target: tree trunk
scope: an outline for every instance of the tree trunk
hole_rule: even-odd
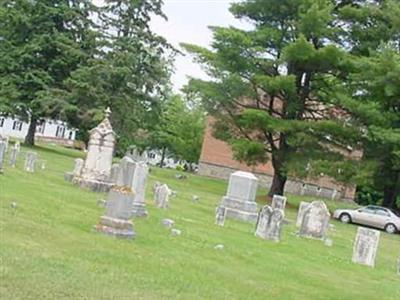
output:
[[[389,208],[395,209],[399,209],[396,203],[397,198],[400,194],[400,172],[398,172],[397,175],[397,179],[394,180],[394,184],[384,187],[384,193],[382,206]]]
[[[163,147],[162,150],[161,159],[159,165],[161,168],[163,167],[166,153],[166,147]]]
[[[275,171],[274,175],[273,180],[268,193],[268,197],[272,199],[273,195],[283,195],[284,191],[285,184],[288,177],[280,175],[279,173]]]
[[[285,184],[287,180],[287,177],[283,169],[283,163],[282,154],[284,153],[280,153],[276,154],[272,154],[272,164],[274,168],[274,175],[273,180],[268,193],[268,197],[271,198],[275,195],[283,195],[284,191]]]
[[[37,123],[37,118],[32,116],[30,120],[30,122],[27,134],[25,138],[25,144],[29,146],[34,146],[35,142],[35,135]]]

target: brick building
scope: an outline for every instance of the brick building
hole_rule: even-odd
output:
[[[229,178],[230,173],[237,170],[248,171],[254,173],[259,178],[262,185],[269,187],[272,181],[273,175],[273,167],[271,163],[264,164],[250,167],[233,159],[232,152],[228,144],[213,137],[212,132],[212,118],[207,119],[207,125],[203,142],[202,150],[199,162],[199,174],[201,175],[225,179]],[[285,192],[301,195],[307,195],[325,198],[350,201],[354,199],[355,193],[355,186],[347,186],[336,182],[330,177],[324,176],[317,179],[305,179],[289,178],[286,183],[285,188]],[[349,156],[356,159],[361,157],[361,151],[348,151]]]

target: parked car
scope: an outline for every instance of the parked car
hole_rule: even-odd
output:
[[[333,217],[339,220],[344,223],[355,223],[369,226],[384,230],[389,233],[395,233],[400,231],[400,215],[389,209],[382,207],[378,206],[368,205],[368,206],[355,209],[339,209],[334,211]]]

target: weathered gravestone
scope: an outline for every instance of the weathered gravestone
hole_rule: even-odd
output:
[[[328,231],[329,225],[330,214],[324,202],[320,201],[314,201],[306,208],[301,225],[299,234],[300,236],[313,238],[320,239],[325,239]]]
[[[215,224],[219,226],[224,226],[226,215],[226,208],[220,205],[219,207],[218,205],[216,209]]]
[[[169,197],[171,192],[169,188],[166,184],[163,184],[156,189],[155,194],[155,201],[158,208],[160,208],[167,209],[169,206]]]
[[[133,204],[133,210],[132,212],[134,217],[146,217],[148,214],[145,204],[145,191],[149,169],[145,162],[137,162],[135,171],[132,183],[132,187],[135,192],[135,196]]]
[[[5,156],[6,150],[6,142],[2,140],[0,140],[0,174],[3,170],[3,164]]]
[[[119,166],[119,164],[115,163],[113,164],[112,164],[110,172],[109,181],[109,182],[114,183],[116,182],[118,174]]]
[[[95,191],[102,192],[108,192],[113,185],[109,180],[115,143],[115,134],[108,118],[111,112],[108,108],[107,110],[105,119],[96,127],[90,131],[90,137],[88,145],[88,150],[82,171],[80,177],[74,177],[73,182],[83,187],[87,187]]]
[[[258,208],[255,200],[258,183],[258,180],[252,173],[240,171],[238,171],[231,174],[230,176],[227,193],[222,199],[220,203],[221,206],[225,207],[226,211],[226,217],[250,222],[256,222],[258,215]]]
[[[375,260],[379,243],[380,233],[378,230],[370,229],[363,227],[358,227],[356,236],[353,248],[353,255],[352,260],[354,263],[361,264],[369,266],[374,267],[375,263]]]
[[[271,209],[278,209],[285,210],[285,209],[287,198],[283,196],[277,195],[273,195],[272,203],[271,207],[273,208]]]
[[[274,209],[266,204],[261,210],[258,217],[256,228],[255,235],[261,238],[276,241],[280,241],[281,233],[283,225],[284,215],[284,211],[281,209]]]
[[[155,181],[152,187],[153,192],[154,194],[158,187],[160,187],[162,185],[159,181]]]
[[[15,167],[19,152],[20,152],[20,144],[17,140],[13,146],[10,151],[9,165],[12,167]]]
[[[304,214],[306,210],[310,204],[311,203],[307,202],[301,201],[299,207],[297,217],[296,223],[296,227],[300,227],[302,223],[304,215]]]
[[[131,188],[132,180],[136,165],[130,157],[124,157],[121,161],[116,183],[109,192],[106,203],[106,210],[105,215],[101,216],[100,223],[96,226],[96,230],[103,233],[123,238],[134,238],[135,234],[133,230],[133,224],[130,220],[132,213],[132,209],[134,197],[134,193]]]
[[[37,157],[37,153],[33,152],[27,152],[26,154],[25,163],[24,167],[25,171],[33,173],[35,170],[35,166]]]
[[[84,160],[80,158],[78,158],[74,160],[74,168],[72,172],[67,172],[64,174],[64,178],[65,180],[70,182],[75,178],[80,178],[84,163]]]

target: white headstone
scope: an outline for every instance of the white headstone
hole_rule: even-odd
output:
[[[329,226],[330,214],[324,202],[320,201],[313,201],[308,207],[305,211],[304,214],[300,230],[300,236],[321,239],[325,239]]]
[[[13,167],[17,166],[16,165],[17,158],[20,151],[20,145],[18,141],[17,141],[11,149],[10,154],[9,165]]]
[[[116,186],[123,187],[132,188],[132,182],[134,174],[136,168],[136,164],[130,157],[126,156],[125,156],[120,162],[117,175],[116,178],[116,183],[115,181]]]
[[[135,195],[133,206],[133,216],[138,217],[143,217],[148,215],[145,205],[145,192],[147,180],[149,169],[145,162],[137,162],[136,167],[133,178],[132,185],[133,190]]]
[[[114,149],[115,141],[115,134],[111,126],[110,122],[108,118],[110,111],[108,111],[105,119],[95,128],[90,131],[90,137],[88,145],[88,149],[87,154],[82,172],[82,176],[85,180],[108,181],[110,174]]]
[[[6,148],[6,142],[2,140],[0,140],[0,172],[2,171],[3,167],[3,163],[5,158]]]
[[[285,210],[285,209],[287,198],[283,196],[277,195],[273,195],[272,204],[272,209],[278,209]]]
[[[164,184],[157,188],[156,192],[155,200],[156,198],[157,207],[160,208],[167,209],[169,206],[169,200],[170,190],[166,184]]]
[[[75,159],[75,163],[73,171],[73,176],[76,177],[80,177],[81,175],[82,169],[84,164],[84,160],[80,158],[76,158],[78,159]]]
[[[278,208],[273,210],[271,206],[265,205],[259,214],[255,235],[264,239],[272,240],[277,242],[280,241],[283,224],[284,216],[284,211]]]
[[[116,163],[112,164],[112,165],[110,173],[109,180],[111,183],[115,183],[117,179],[118,172],[119,166],[119,164]]]
[[[215,224],[219,226],[224,226],[226,214],[226,210],[225,207],[221,206],[217,206],[216,211]]]
[[[358,227],[356,236],[353,248],[353,254],[352,261],[355,263],[361,264],[373,267],[375,266],[375,260],[378,248],[379,243],[380,233],[378,230],[370,229],[362,227]]]
[[[37,153],[33,152],[27,152],[26,155],[25,165],[24,167],[25,171],[33,173],[35,170],[35,165],[37,157]]]
[[[305,210],[307,209],[310,204],[311,203],[307,202],[301,201],[299,207],[297,217],[296,223],[296,227],[300,227],[302,223],[304,215]]]
[[[258,179],[252,173],[240,171],[232,173],[230,177],[226,196],[223,197],[220,204],[221,206],[225,207],[226,211],[226,218],[232,218],[252,222],[256,222],[258,214],[258,209],[257,204],[255,201],[258,183]]]

